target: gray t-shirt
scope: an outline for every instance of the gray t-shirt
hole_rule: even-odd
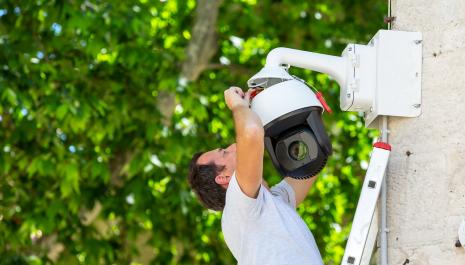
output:
[[[295,209],[295,195],[292,187],[283,180],[278,184],[271,188],[271,192],[261,184],[257,199],[248,197],[241,190],[234,174],[231,179],[226,194],[226,202],[222,217],[222,229],[226,243],[240,265],[323,265],[322,259],[312,234]]]

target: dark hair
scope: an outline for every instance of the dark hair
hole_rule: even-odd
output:
[[[210,209],[217,211],[222,211],[224,207],[225,203],[226,190],[221,186],[215,182],[215,177],[225,168],[214,164],[215,163],[210,163],[205,165],[201,165],[197,164],[199,157],[205,152],[199,152],[194,154],[192,158],[189,166],[189,170],[188,181],[190,186],[194,191],[203,206]]]

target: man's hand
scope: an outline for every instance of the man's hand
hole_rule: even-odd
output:
[[[250,90],[246,93],[243,92],[241,88],[237,87],[230,87],[230,88],[224,91],[225,101],[227,105],[230,110],[234,110],[236,108],[241,106],[248,107],[249,107],[250,95]]]

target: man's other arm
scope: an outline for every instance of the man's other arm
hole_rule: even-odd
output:
[[[308,193],[310,188],[312,187],[316,179],[316,175],[312,177],[304,180],[300,180],[289,177],[285,177],[284,179],[293,189],[295,193],[296,205],[296,207],[304,200]]]

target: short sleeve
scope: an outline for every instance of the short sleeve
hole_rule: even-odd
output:
[[[237,181],[236,177],[234,173],[230,181],[226,194],[226,199],[225,206],[231,211],[240,212],[241,215],[246,216],[257,216],[260,212],[263,204],[264,198],[264,191],[265,187],[261,184],[260,186],[257,198],[252,198],[243,193]]]
[[[280,197],[284,202],[288,204],[293,208],[295,209],[296,207],[295,193],[292,187],[284,180],[282,180],[282,181],[271,188],[271,192],[273,196],[278,197]]]

